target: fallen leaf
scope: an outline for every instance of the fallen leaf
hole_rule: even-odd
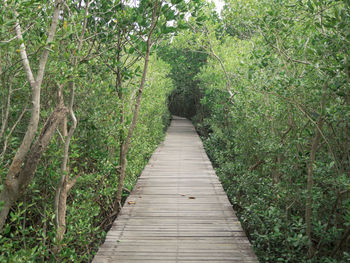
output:
[[[191,196],[190,195],[189,199],[197,199],[195,197]]]
[[[136,202],[134,201],[128,201],[128,204],[136,204]]]

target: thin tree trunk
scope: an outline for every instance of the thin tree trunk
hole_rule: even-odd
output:
[[[216,54],[213,48],[212,44],[210,40],[210,37],[208,33],[208,29],[206,28],[204,28],[205,33],[207,37],[207,42],[209,46],[209,51],[208,55],[210,55],[214,57],[219,63],[221,68],[224,73],[226,80],[226,87],[227,91],[230,96],[230,102],[233,103],[233,98],[235,94],[236,93],[232,92],[232,86],[230,77],[228,72],[223,62],[220,57]],[[204,48],[205,50],[205,47]]]
[[[76,176],[73,180],[70,180],[68,175],[67,173],[65,177],[64,175],[64,181],[59,192],[59,197],[57,201],[57,208],[56,219],[57,223],[56,236],[57,243],[53,250],[56,254],[60,251],[61,247],[63,238],[66,231],[66,217],[67,203],[67,199],[69,192],[71,189],[75,184],[80,175],[80,174]]]
[[[47,61],[48,60],[49,50],[45,48],[44,49],[39,61],[38,71],[35,79],[31,69],[27,55],[26,49],[23,38],[21,28],[17,17],[15,28],[17,38],[21,44],[20,45],[20,54],[22,62],[27,78],[32,90],[32,101],[33,105],[31,111],[31,117],[24,137],[21,144],[16,153],[9,168],[5,181],[5,186],[0,195],[0,201],[4,201],[4,207],[0,213],[0,232],[2,232],[3,226],[6,220],[10,208],[17,199],[22,193],[28,185],[34,174],[35,170],[25,169],[32,166],[27,162],[22,169],[23,162],[28,154],[38,128],[40,113],[40,96],[41,86]],[[46,45],[47,47],[53,41],[59,20],[60,8],[61,0],[56,0],[51,25],[48,34]],[[42,153],[41,149],[35,149],[35,144],[28,157],[28,160],[34,165],[31,167],[36,169],[37,164],[41,157]],[[43,128],[42,135],[48,134]],[[36,151],[40,151],[40,154],[36,155]],[[38,142],[43,139],[39,138]],[[30,156],[33,152],[34,156]],[[26,172],[30,172],[27,175]]]
[[[61,128],[61,132],[63,137],[66,137],[68,135],[67,120],[67,116],[66,116],[63,121],[60,128]],[[64,104],[63,86],[64,85],[60,85],[58,91],[58,102]]]
[[[118,182],[117,195],[114,205],[114,211],[118,214],[122,206],[122,193],[124,185],[125,176],[126,174],[127,161],[126,154],[127,156],[127,151],[125,151],[126,147],[126,145],[123,141],[120,148],[120,171],[119,178]]]
[[[127,155],[134,129],[136,125],[140,106],[141,104],[142,95],[146,79],[152,42],[152,35],[158,18],[157,14],[158,10],[158,1],[155,1],[155,5],[153,10],[151,27],[148,35],[147,42],[147,49],[146,51],[143,72],[136,100],[132,122],[129,128],[127,136],[125,140],[121,147],[121,153],[120,166],[121,166],[116,197],[114,205],[114,211],[118,213],[121,208],[122,198],[122,194],[126,172],[127,162]]]
[[[314,254],[314,250],[312,242],[312,215],[313,211],[312,207],[313,203],[313,170],[317,152],[321,137],[321,132],[324,122],[323,109],[324,111],[326,96],[326,92],[324,91],[322,98],[320,115],[316,124],[315,130],[315,134],[310,151],[310,156],[309,163],[307,171],[308,172],[307,181],[307,194],[305,214],[306,234],[309,240],[308,256],[311,258]]]
[[[61,178],[56,190],[55,203],[56,227],[56,238],[57,244],[54,250],[57,254],[61,248],[61,243],[63,239],[66,228],[66,221],[67,199],[69,191],[73,187],[79,176],[75,177],[73,180],[70,180],[69,175],[68,160],[69,162],[69,153],[70,143],[74,133],[77,126],[77,120],[74,112],[75,84],[73,80],[69,83],[70,89],[69,111],[72,124],[67,135],[65,139],[64,146],[62,162],[61,167]],[[79,41],[78,46],[77,53],[79,54],[81,50],[83,42],[83,38],[85,34],[87,23],[87,17],[89,8],[91,1],[88,1],[85,6],[85,10],[83,26],[82,31],[78,40]],[[72,66],[75,67],[78,63],[77,57],[74,57],[72,61]],[[62,93],[61,101],[63,102],[63,95]],[[68,127],[63,127],[66,129]],[[64,119],[67,120],[67,117]]]
[[[69,148],[71,140],[77,125],[77,120],[74,113],[73,109],[74,99],[74,82],[70,82],[70,88],[71,92],[69,106],[69,112],[72,120],[72,124],[69,131],[64,144],[63,158],[61,166],[61,176],[59,184],[56,190],[55,203],[56,225],[57,228],[56,233],[56,239],[59,245],[55,248],[57,253],[60,249],[60,242],[62,241],[66,228],[65,218],[66,216],[66,201],[69,190],[73,186],[75,182],[70,182],[69,177],[69,170],[67,165],[69,157]]]
[[[125,120],[124,111],[124,104],[123,99],[124,99],[122,87],[122,77],[120,67],[118,67],[116,73],[116,90],[120,104],[119,115],[120,113],[120,124],[121,128],[119,136],[120,145],[119,150],[119,160],[120,164],[119,173],[118,188],[117,192],[122,191],[122,189],[119,189],[120,181],[121,181],[119,177],[126,172],[125,169],[126,169],[127,161],[123,154],[125,145],[124,130],[124,124]],[[122,48],[121,45],[121,35],[119,30],[118,34],[117,61],[120,61],[120,53]],[[121,198],[119,202],[114,204],[114,211],[119,212],[119,208],[121,207]],[[123,188],[123,184],[122,182],[122,186]]]
[[[58,196],[57,204],[56,221],[56,234],[57,244],[54,249],[54,252],[57,253],[59,252],[61,248],[61,244],[60,244],[63,239],[65,231],[66,231],[66,212],[67,206],[66,202],[67,202],[68,191],[68,187],[67,176],[64,176],[64,181],[63,183],[60,187],[60,191],[57,192]]]

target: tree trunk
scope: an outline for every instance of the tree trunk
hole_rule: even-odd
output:
[[[8,213],[11,207],[18,198],[24,193],[30,182],[31,182],[37,168],[39,162],[58,126],[60,124],[67,112],[67,108],[60,104],[52,113],[46,122],[37,140],[32,147],[29,153],[26,161],[24,165],[17,174],[12,177],[7,177],[5,180],[5,186],[3,190],[0,195],[0,201],[4,201],[4,206],[0,213],[0,232],[2,232],[3,227],[5,223]]]
[[[69,174],[65,172],[64,180],[63,184],[60,186],[59,191],[56,191],[56,199],[57,203],[55,203],[56,209],[56,241],[57,243],[53,249],[54,252],[57,253],[61,250],[62,242],[64,235],[66,231],[66,217],[67,203],[67,199],[69,192],[76,182],[79,177],[79,175],[78,175],[72,180],[69,179]]]
[[[67,180],[65,180],[64,184],[61,189],[59,193],[59,197],[57,209],[58,209],[58,212],[56,216],[57,223],[56,230],[56,237],[58,245],[54,248],[56,253],[60,251],[61,247],[61,241],[63,240],[64,234],[66,230],[66,213],[67,205],[66,205],[68,193]]]
[[[57,253],[61,250],[61,243],[63,239],[66,229],[66,221],[67,199],[69,191],[73,187],[79,176],[80,175],[76,176],[73,180],[70,180],[69,173],[68,163],[69,159],[69,153],[70,143],[74,133],[77,126],[77,120],[73,109],[75,96],[75,85],[74,80],[69,82],[70,93],[69,104],[69,111],[72,124],[69,130],[68,134],[66,134],[65,138],[61,168],[61,177],[58,185],[56,189],[55,202],[56,230],[56,240],[57,244],[54,248],[54,252]],[[83,27],[80,36],[78,40],[78,46],[77,53],[79,54],[81,50],[86,29],[87,25],[87,17],[89,8],[91,1],[88,1],[85,5],[85,11],[84,16]],[[76,67],[78,63],[78,59],[76,56],[72,58],[72,67]],[[67,131],[67,115],[63,120],[63,129]],[[62,89],[59,94],[60,100],[63,104],[64,101]]]
[[[157,14],[158,10],[158,1],[155,1],[155,5],[153,10],[151,27],[148,35],[147,42],[147,49],[146,51],[143,72],[136,100],[132,122],[129,128],[126,140],[122,144],[120,152],[120,174],[118,182],[118,187],[114,204],[114,211],[118,213],[121,208],[122,194],[126,172],[127,160],[127,155],[133,133],[135,127],[137,122],[138,114],[141,103],[142,95],[146,79],[147,72],[152,42],[152,35],[158,18]]]
[[[119,212],[122,206],[122,195],[124,184],[125,177],[126,173],[127,161],[127,157],[126,159],[127,154],[125,151],[125,145],[126,144],[122,143],[120,149],[120,172],[118,182],[117,194],[116,199],[114,205],[114,212],[120,213]]]
[[[116,88],[119,100],[121,104],[119,113],[121,117],[120,116],[120,120],[121,130],[119,136],[120,145],[119,154],[120,165],[118,181],[117,196],[116,200],[114,204],[114,208],[113,210],[118,213],[121,207],[122,195],[119,196],[119,193],[122,193],[126,171],[127,162],[126,155],[124,155],[125,142],[124,133],[124,124],[125,120],[124,115],[124,104],[123,100],[122,83],[122,79],[120,69],[119,67],[117,71],[116,84]],[[118,52],[118,58],[117,56],[118,62],[120,58]]]
[[[55,203],[56,227],[57,227],[56,234],[56,239],[58,244],[55,248],[55,253],[59,252],[60,248],[60,244],[63,238],[66,228],[65,217],[66,219],[66,202],[68,193],[70,189],[74,184],[77,178],[76,177],[75,181],[70,182],[69,177],[68,161],[69,157],[69,151],[70,143],[77,125],[77,120],[74,113],[73,109],[74,99],[74,90],[75,86],[73,82],[70,82],[70,89],[71,93],[70,95],[69,110],[72,121],[72,124],[69,131],[64,143],[63,158],[61,166],[61,178],[56,190]]]
[[[68,135],[67,120],[67,116],[65,116],[64,121],[63,119],[61,126],[60,124],[60,129],[63,137],[66,137]],[[62,104],[64,104],[63,87],[63,85],[60,85],[58,91],[58,102]]]
[[[321,137],[321,131],[324,123],[324,119],[323,112],[325,106],[326,92],[324,91],[322,98],[320,115],[317,121],[315,129],[315,134],[310,151],[310,156],[309,163],[307,171],[308,175],[307,176],[307,194],[305,214],[306,234],[309,240],[308,256],[311,258],[314,254],[314,250],[312,242],[312,214],[313,210],[312,208],[313,200],[313,196],[312,192],[313,188],[313,168],[315,161],[317,152]]]

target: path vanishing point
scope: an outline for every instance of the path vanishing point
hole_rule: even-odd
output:
[[[106,239],[94,259],[93,263],[108,263],[112,262],[125,263],[199,263],[258,262],[250,244],[240,224],[205,152],[201,141],[190,121],[184,118],[174,117],[169,128],[164,142],[156,149],[121,211],[107,235]]]

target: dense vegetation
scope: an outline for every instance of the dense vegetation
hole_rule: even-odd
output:
[[[198,54],[203,52],[208,55],[207,62],[192,69],[192,73],[200,72],[193,79],[198,82],[200,100],[197,87],[186,91],[193,101],[200,101],[193,119],[204,141],[206,149],[252,243],[261,262],[345,262],[349,261],[350,207],[349,191],[350,179],[350,113],[350,52],[349,47],[350,1],[318,1],[228,0],[220,19],[208,9],[203,11],[208,18],[202,26],[192,25],[190,30],[180,35],[173,44],[185,56],[187,47]],[[181,108],[173,111],[181,113]]]
[[[124,197],[131,189],[156,146],[162,139],[170,118],[166,102],[174,84],[169,77],[170,67],[153,53],[159,41],[164,40],[183,23],[184,11],[192,10],[196,3],[186,4],[181,1],[142,1],[136,6],[123,1],[16,1],[2,0],[0,11],[0,76],[1,90],[0,176],[2,180],[0,199],[0,262],[89,262],[103,240],[106,231],[111,225],[119,210]]]
[[[350,49],[350,0],[227,0],[220,17],[206,1],[139,1],[131,5],[126,1],[63,1],[1,0],[0,17],[0,97],[1,101],[0,158],[1,193],[0,198],[0,262],[89,262],[103,240],[106,231],[117,214],[124,198],[132,188],[152,152],[163,137],[170,118],[169,112],[192,119],[230,199],[261,262],[345,262],[349,261],[350,219]]]

